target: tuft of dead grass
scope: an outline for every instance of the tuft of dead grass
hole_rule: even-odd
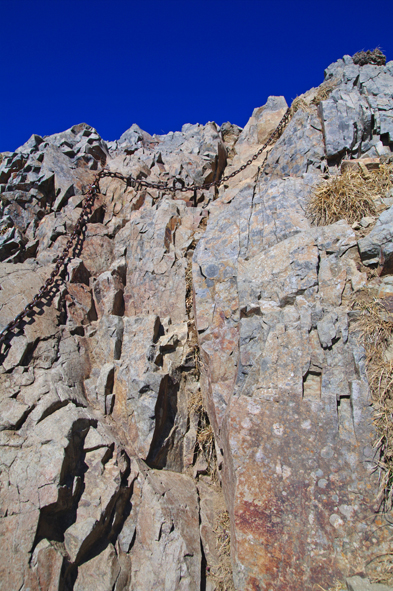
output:
[[[331,93],[338,84],[339,81],[335,79],[332,79],[322,83],[316,90],[315,96],[310,100],[305,100],[310,94],[310,92],[296,97],[291,104],[291,108],[292,116],[300,109],[308,113],[312,113],[315,109],[322,101],[327,99]]]
[[[204,425],[206,426],[202,426],[198,429],[197,438],[197,442],[200,449],[203,453],[210,467],[213,461],[213,457],[215,453],[214,440],[214,434],[212,426],[209,424]]]
[[[337,581],[333,587],[329,587],[329,589],[326,589],[322,587],[322,586],[318,584],[318,587],[323,591],[345,591],[347,590],[347,586],[346,583],[341,582]]]
[[[210,572],[216,587],[216,591],[235,591],[233,580],[230,556],[230,520],[228,511],[222,511],[217,517],[217,519],[213,529],[217,539],[218,553],[220,560],[220,564]]]
[[[318,87],[315,97],[312,99],[311,104],[318,106],[320,103],[328,98],[333,90],[335,89],[339,82],[337,79],[333,78],[323,83]]]
[[[374,557],[365,565],[365,571],[371,583],[377,583],[385,585],[391,587],[393,583],[393,552],[380,554]]]
[[[189,414],[193,412],[198,415],[204,410],[202,394],[200,390],[195,391],[190,397],[188,401],[188,410]]]
[[[312,222],[318,225],[327,225],[344,218],[350,223],[357,221],[363,217],[376,215],[375,198],[384,197],[393,186],[393,164],[382,164],[378,170],[369,171],[363,167],[359,167],[359,170],[347,170],[343,174],[331,177],[323,181],[316,189],[307,206],[307,213]]]
[[[188,402],[188,410],[189,414],[194,413],[198,416],[198,424],[196,440],[196,453],[202,455],[208,464],[210,476],[216,477],[217,467],[217,461],[215,447],[215,441],[213,428],[209,420],[208,415],[203,403],[202,393],[199,389],[197,392],[193,393]]]
[[[374,419],[377,431],[377,438],[375,445],[379,458],[378,465],[381,475],[379,492],[376,501],[376,509],[387,511],[393,507],[393,353],[393,298],[385,298],[381,300],[371,296],[368,290],[364,289],[353,295],[352,308],[359,311],[357,323],[366,353],[366,363],[368,380],[375,412]]]
[[[293,101],[291,105],[291,108],[292,116],[300,109],[307,113],[312,113],[312,108],[308,102],[301,96],[297,96]]]
[[[379,47],[376,47],[373,51],[369,50],[365,51],[363,50],[356,53],[352,56],[354,64],[358,65],[363,66],[367,64],[380,65],[386,65],[386,57]]]

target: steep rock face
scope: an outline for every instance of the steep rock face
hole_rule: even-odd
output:
[[[189,418],[188,400],[199,392],[199,372],[196,366],[196,342],[189,277],[192,252],[205,227],[207,211],[203,208],[215,195],[206,191],[190,201],[154,191],[138,191],[117,180],[105,179],[91,212],[82,240],[78,241],[63,275],[3,350],[1,372],[1,535],[2,557],[0,589],[13,589],[199,589],[209,551],[202,559],[199,525],[199,499],[194,474],[198,417]],[[187,126],[183,132],[153,139],[133,126],[118,143],[106,145],[92,128],[84,124],[47,138],[33,137],[15,153],[6,155],[1,165],[2,201],[1,326],[5,325],[31,300],[49,274],[81,212],[82,186],[94,179],[94,171],[107,162],[110,169],[161,182],[176,176],[179,183],[204,182],[221,173],[226,157],[222,136],[215,124]],[[208,481],[213,493],[218,486]]]
[[[0,371],[0,589],[134,591],[229,588],[230,574],[223,578],[222,542],[217,537],[219,519],[226,507],[231,517],[231,545],[234,585],[238,590],[310,590],[363,571],[365,563],[390,549],[388,529],[374,519],[373,505],[378,486],[374,465],[372,418],[364,365],[364,353],[348,319],[347,297],[367,281],[356,265],[357,242],[353,230],[343,220],[325,228],[312,227],[305,214],[306,201],[324,173],[345,157],[390,155],[393,77],[392,66],[357,66],[347,56],[325,71],[331,94],[316,106],[317,88],[303,96],[307,108],[298,110],[274,146],[221,188],[185,193],[129,186],[115,177],[102,179],[86,228],[58,282],[1,348]],[[153,137],[134,125],[115,142],[104,142],[93,128],[83,124],[46,138],[34,136],[13,154],[5,154],[0,165],[1,218],[0,223],[0,328],[4,327],[32,298],[52,269],[80,215],[84,188],[104,165],[111,171],[180,188],[184,184],[210,182],[237,169],[255,153],[277,125],[288,107],[283,97],[270,97],[264,106],[256,109],[244,130],[230,124],[184,125],[182,131]],[[365,261],[390,248],[387,212],[359,249]],[[216,435],[207,454],[201,437],[212,437],[208,419]],[[202,434],[199,402],[201,394],[207,410]]]
[[[297,112],[268,156],[265,168],[240,187],[235,179],[220,190],[220,198],[212,207],[206,231],[196,248],[193,265],[197,329],[201,350],[203,391],[223,458],[223,489],[231,515],[234,580],[237,589],[312,589],[324,580],[324,588],[353,569],[362,571],[366,562],[390,547],[385,528],[376,533],[372,545],[365,524],[375,520],[374,503],[378,488],[373,442],[372,418],[365,374],[364,356],[356,333],[350,331],[345,298],[366,281],[354,263],[357,249],[354,231],[343,221],[324,228],[311,227],[305,215],[306,200],[328,166],[350,150],[355,156],[380,153],[388,123],[380,130],[378,103],[373,97],[385,96],[393,86],[391,65],[364,70],[346,58],[328,69],[326,78],[336,77],[336,89],[318,106],[312,106],[313,91],[304,96],[310,108]],[[243,143],[241,134],[234,150]]]

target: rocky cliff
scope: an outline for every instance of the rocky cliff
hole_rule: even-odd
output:
[[[0,364],[0,590],[63,591],[239,590],[310,591],[329,587],[353,575],[372,576],[382,557],[392,552],[389,514],[381,512],[378,455],[364,351],[350,297],[366,286],[372,269],[379,265],[387,283],[391,272],[393,202],[391,196],[380,195],[380,219],[361,234],[343,219],[326,226],[312,225],[306,209],[313,192],[327,174],[337,176],[342,159],[372,158],[375,163],[389,159],[393,145],[393,61],[385,65],[357,64],[348,55],[326,69],[324,84],[299,98],[290,121],[276,143],[244,170],[220,186],[189,193],[126,185],[121,179],[103,178],[85,227],[57,281],[2,345]],[[35,135],[15,152],[3,154],[0,169],[0,328],[4,328],[34,296],[53,269],[81,213],[84,189],[102,168],[153,183],[204,184],[238,169],[258,150],[288,110],[284,97],[270,97],[265,106],[255,109],[244,130],[230,124],[183,125],[182,131],[154,137],[134,125],[115,142],[106,142],[90,127],[82,123],[64,132],[43,138]]]

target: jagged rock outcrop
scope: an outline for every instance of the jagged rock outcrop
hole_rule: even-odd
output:
[[[349,296],[367,283],[366,266],[380,264],[389,277],[391,210],[384,211],[374,229],[358,243],[354,230],[343,220],[326,227],[313,227],[306,214],[307,201],[322,178],[345,158],[390,157],[393,140],[393,61],[385,65],[356,65],[348,55],[326,69],[323,86],[309,91],[279,139],[259,159],[219,188],[186,193],[128,186],[119,179],[103,178],[83,235],[58,282],[2,347],[0,373],[0,589],[83,591],[197,590],[231,588],[231,575],[223,564],[223,547],[218,534],[219,515],[228,509],[231,525],[231,557],[235,590],[310,591],[364,573],[375,557],[392,551],[387,520],[375,511],[378,488],[372,412],[365,369],[365,356],[348,305]],[[44,139],[35,135],[13,154],[4,154],[0,167],[1,220],[0,225],[0,328],[4,327],[33,297],[51,271],[80,215],[84,188],[102,167],[139,179],[175,185],[208,183],[237,169],[255,153],[278,124],[288,107],[283,97],[270,97],[265,105],[255,110],[244,130],[230,124],[184,125],[182,131],[153,137],[134,125],[115,142],[105,142],[92,127],[82,124]],[[207,412],[201,432],[201,396]],[[209,436],[209,454],[203,450]]]

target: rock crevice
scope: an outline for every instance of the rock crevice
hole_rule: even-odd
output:
[[[127,186],[118,179],[104,178],[81,240],[51,293],[6,342],[0,353],[0,542],[1,548],[0,589],[64,591],[237,590],[311,591],[363,573],[375,556],[392,551],[387,524],[373,509],[378,487],[373,425],[364,354],[349,305],[350,295],[367,284],[366,267],[383,266],[383,275],[390,276],[390,208],[383,212],[374,228],[360,238],[344,219],[324,227],[312,225],[306,212],[309,199],[326,174],[336,174],[343,158],[389,159],[393,149],[393,65],[365,64],[346,56],[325,70],[325,83],[298,98],[298,107],[279,139],[255,162],[216,189],[185,193]],[[13,154],[5,154],[0,163],[0,329],[31,300],[53,268],[81,211],[84,188],[101,168],[153,182],[207,183],[242,166],[272,133],[288,107],[283,97],[269,97],[265,106],[255,109],[244,130],[232,124],[184,125],[182,131],[153,137],[134,125],[115,142],[106,142],[86,123],[45,138],[34,135]]]

